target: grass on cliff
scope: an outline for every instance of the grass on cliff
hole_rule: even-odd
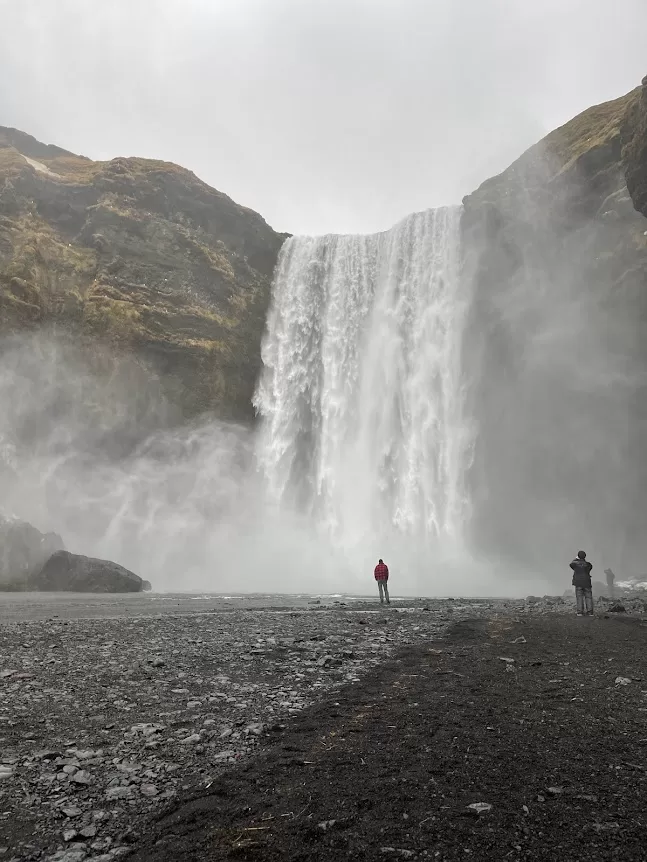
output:
[[[542,142],[547,151],[559,162],[562,171],[567,169],[582,155],[586,152],[605,145],[619,135],[622,122],[627,112],[639,97],[641,90],[637,88],[624,96],[590,108],[549,134]]]

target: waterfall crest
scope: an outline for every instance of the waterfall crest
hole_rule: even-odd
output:
[[[467,300],[459,274],[460,250],[460,207],[437,209],[411,215],[387,232],[365,236],[293,237],[286,241],[280,254],[262,353],[263,367],[254,401],[262,420],[256,455],[271,497],[279,505],[307,515],[338,544],[347,549],[395,535],[426,541],[462,544],[470,508],[464,479],[471,452],[471,429],[465,418],[461,350]]]

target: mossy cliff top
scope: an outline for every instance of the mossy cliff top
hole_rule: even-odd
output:
[[[249,419],[251,396],[260,361],[259,346],[276,258],[285,237],[273,231],[260,216],[207,185],[189,171],[171,163],[137,158],[121,158],[99,163],[38,141],[20,131],[0,127],[0,335],[44,327],[67,338],[72,334],[81,349],[119,356],[127,353],[163,383],[163,389],[186,417],[210,410],[226,418]]]

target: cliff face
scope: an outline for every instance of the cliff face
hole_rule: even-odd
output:
[[[622,98],[587,110],[529,150],[502,175],[489,180],[464,200],[465,270],[475,295],[466,337],[466,359],[472,381],[470,404],[479,426],[471,475],[475,496],[474,540],[477,545],[511,557],[521,569],[566,562],[582,546],[599,560],[627,568],[645,567],[644,511],[647,483],[644,454],[647,443],[647,218],[647,98],[645,85]]]
[[[0,127],[0,335],[46,329],[56,339],[70,341],[108,378],[126,357],[141,378],[150,378],[184,418],[211,409],[223,418],[246,419],[252,416],[251,397],[260,362],[259,348],[276,257],[285,237],[274,232],[259,216],[206,185],[190,172],[170,163],[132,158],[96,162],[39,142],[19,131]]]

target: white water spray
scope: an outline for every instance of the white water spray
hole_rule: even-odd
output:
[[[283,506],[306,513],[342,548],[351,553],[364,547],[370,556],[399,538],[437,551],[462,547],[470,509],[465,484],[472,434],[464,413],[464,392],[461,371],[461,346],[467,303],[459,273],[459,208],[444,208],[411,215],[387,232],[369,236],[294,237],[281,250],[262,354],[264,366],[254,403],[263,419],[257,453],[272,498]]]

